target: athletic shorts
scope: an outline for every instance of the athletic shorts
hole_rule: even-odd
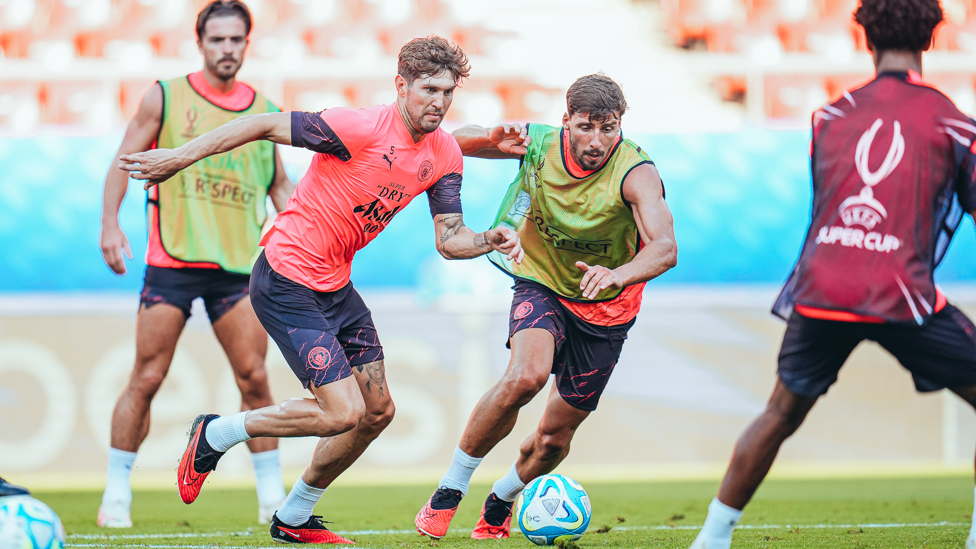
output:
[[[292,370],[307,389],[310,384],[317,387],[340,380],[352,374],[351,368],[383,359],[383,352],[369,310],[351,282],[335,292],[318,292],[284,277],[271,268],[262,251],[253,268],[251,278],[251,300],[254,311],[268,333],[275,341]]]
[[[533,328],[545,329],[553,335],[555,348],[551,373],[555,376],[556,387],[564,401],[576,408],[588,411],[595,410],[621,352],[623,343],[635,320],[616,326],[600,326],[585,322],[563,306],[556,295],[542,285],[533,282],[517,280],[510,315],[509,342],[514,334],[522,330]]]
[[[222,269],[190,268],[175,268],[147,266],[140,302],[148,308],[159,303],[165,303],[179,308],[183,313],[185,319],[190,318],[192,301],[198,297],[203,299],[207,313],[212,323],[218,320],[249,293],[249,275],[230,272]]]
[[[855,347],[863,340],[875,341],[889,352],[912,374],[916,388],[919,392],[929,392],[947,388],[976,386],[976,327],[959,309],[948,303],[942,310],[930,317],[924,326],[846,322],[807,318],[795,312],[790,316],[779,357],[778,375],[783,384],[794,393],[812,397],[823,395],[836,380],[839,370]]]

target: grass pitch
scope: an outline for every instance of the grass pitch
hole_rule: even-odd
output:
[[[969,529],[973,507],[973,481],[967,477],[913,479],[909,478],[857,480],[772,480],[765,483],[747,509],[734,537],[733,547],[768,548],[908,547],[913,548],[962,547]],[[273,546],[267,527],[256,524],[257,506],[254,490],[205,487],[199,499],[191,507],[183,504],[175,490],[135,492],[132,513],[135,528],[124,530],[103,530],[94,525],[101,494],[94,492],[39,492],[34,495],[49,504],[62,518],[71,547],[146,547],[158,549]],[[589,531],[577,543],[578,547],[662,548],[688,548],[704,519],[707,507],[716,490],[717,482],[586,484],[594,509]],[[329,527],[356,541],[360,548],[382,548],[461,547],[465,548],[534,547],[515,527],[511,540],[474,541],[467,537],[476,520],[489,486],[474,486],[460,507],[447,537],[434,542],[413,532],[413,516],[430,495],[431,487],[402,486],[394,487],[331,487],[315,510],[333,523]]]

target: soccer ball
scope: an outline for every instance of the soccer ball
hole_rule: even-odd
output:
[[[61,549],[65,539],[64,529],[58,516],[45,504],[29,496],[14,496],[0,497],[0,549]]]
[[[579,539],[588,527],[591,516],[591,508],[590,499],[581,485],[568,476],[556,474],[548,474],[535,479],[526,486],[516,500],[513,514],[523,534],[531,541],[538,545],[552,545],[560,541],[567,541]]]

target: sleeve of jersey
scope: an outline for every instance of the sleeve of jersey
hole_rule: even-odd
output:
[[[315,152],[333,156],[344,162],[349,160],[362,149],[372,130],[372,124],[359,110],[339,108],[341,109],[330,109],[320,112],[305,112],[295,111],[291,113],[292,146],[305,148]]]
[[[954,139],[954,143],[962,160],[957,180],[957,191],[960,203],[966,211],[971,213],[976,211],[976,120],[968,119],[969,125],[968,131],[960,131],[969,141],[968,147],[964,145],[960,139]],[[957,124],[956,129],[962,129]]]
[[[452,158],[444,175],[430,187],[426,191],[432,216],[447,214],[463,214],[460,193],[462,181],[463,163],[460,151],[452,137],[451,141],[456,151],[451,151]]]

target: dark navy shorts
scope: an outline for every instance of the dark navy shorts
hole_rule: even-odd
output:
[[[174,268],[147,266],[140,302],[148,308],[159,303],[164,303],[180,308],[186,320],[190,317],[192,301],[198,297],[203,299],[209,318],[212,323],[218,320],[249,293],[249,275],[230,272],[222,269],[192,268]]]
[[[292,370],[307,389],[310,384],[316,387],[337,381],[353,374],[350,368],[383,359],[383,352],[369,310],[351,282],[339,290],[331,292],[318,292],[284,277],[271,268],[262,252],[253,268],[251,278],[251,300],[254,311],[268,333],[274,339]]]
[[[976,385],[976,327],[959,309],[948,303],[942,310],[930,317],[925,325],[876,324],[822,320],[805,317],[795,312],[790,316],[779,357],[778,375],[783,384],[792,392],[809,397],[822,396],[837,379],[838,372],[854,348],[863,340],[875,341],[893,355],[912,374],[917,391],[923,392]]]
[[[514,287],[514,294],[510,314],[509,344],[512,336],[519,331],[532,328],[545,329],[552,334],[555,344],[552,372],[555,376],[556,387],[564,401],[576,408],[588,411],[595,410],[621,352],[629,330],[634,325],[634,320],[618,326],[603,326],[587,323],[565,308],[555,294],[542,285],[533,282],[518,280]]]

